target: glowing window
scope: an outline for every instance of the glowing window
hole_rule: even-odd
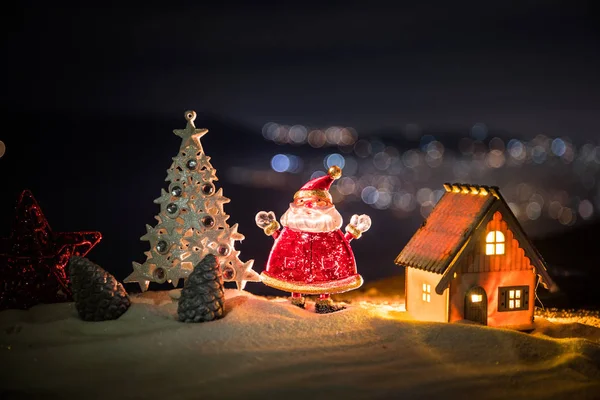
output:
[[[471,297],[471,302],[475,303],[480,302],[482,302],[483,298],[484,297],[480,294],[472,294]]]
[[[429,284],[423,283],[423,287],[422,300],[425,302],[430,302],[431,300],[431,285]]]
[[[525,310],[529,309],[528,305],[529,301],[529,286],[518,286],[516,287],[503,287],[499,288],[499,296],[498,311],[514,311]]]
[[[489,231],[486,237],[486,255],[501,255],[505,253],[505,237],[503,233],[499,231]]]

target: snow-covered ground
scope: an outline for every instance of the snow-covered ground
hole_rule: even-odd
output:
[[[547,309],[536,309],[536,315],[552,322],[569,323],[578,323],[595,327],[600,329],[600,311],[596,310],[578,310],[574,309],[566,310],[562,310],[554,308],[549,308]]]
[[[577,337],[551,338],[552,333],[576,332],[580,324],[557,324],[540,318],[540,328],[531,334],[471,325],[413,322],[395,301],[353,301],[346,310],[328,315],[314,314],[311,302],[306,310],[292,306],[284,299],[268,299],[233,290],[226,290],[226,317],[220,320],[201,324],[186,324],[175,321],[176,303],[167,292],[150,292],[134,297],[132,308],[117,321],[85,322],[78,319],[72,303],[36,306],[28,311],[12,310],[0,312],[0,361],[4,369],[0,376],[0,398],[71,398],[100,399],[143,398],[198,399],[231,398],[269,399],[286,398],[384,399],[395,398],[428,399],[445,398],[506,399],[597,399],[600,395],[600,347],[597,341]],[[600,329],[585,325],[596,332]]]

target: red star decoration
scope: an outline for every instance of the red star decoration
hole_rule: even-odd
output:
[[[52,231],[37,202],[30,191],[26,190],[21,193],[16,208],[16,214],[12,231],[9,238],[0,239],[0,280],[4,282],[0,287],[0,310],[10,308],[17,308],[26,309],[38,303],[50,303],[71,300],[71,292],[69,286],[69,278],[65,269],[72,255],[85,256],[101,239],[101,234],[97,232],[87,232],[57,233]]]

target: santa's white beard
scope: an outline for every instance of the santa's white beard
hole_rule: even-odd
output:
[[[340,228],[342,224],[342,217],[335,207],[331,206],[324,208],[310,208],[302,206],[297,206],[292,203],[286,212],[281,216],[281,223],[284,227],[307,232],[327,232],[336,230]]]

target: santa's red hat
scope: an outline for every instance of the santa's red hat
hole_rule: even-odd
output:
[[[336,166],[333,166],[329,168],[327,175],[326,175],[310,180],[297,191],[294,196],[294,200],[299,198],[314,197],[318,197],[332,202],[332,197],[329,190],[333,181],[341,177],[342,171],[340,167]]]

